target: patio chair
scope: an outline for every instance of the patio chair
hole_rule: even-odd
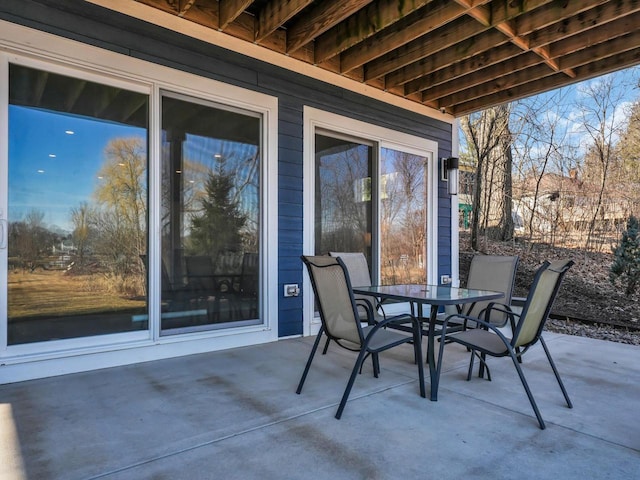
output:
[[[320,315],[322,324],[310,353],[296,392],[300,394],[321,338],[323,334],[345,349],[359,353],[353,368],[336,414],[335,418],[340,419],[356,377],[367,355],[372,355],[374,377],[378,377],[380,370],[378,353],[403,344],[413,342],[415,358],[421,358],[420,324],[416,318],[410,315],[402,315],[410,318],[413,325],[413,337],[384,329],[384,327],[396,317],[391,317],[372,325],[362,326],[352,289],[348,271],[342,259],[329,256],[302,256],[301,258],[308,270]],[[420,396],[425,397],[424,373],[422,362],[418,361]],[[373,315],[372,309],[368,307],[369,316]]]
[[[368,262],[365,256],[362,252],[329,252],[329,255],[335,258],[341,258],[347,269],[352,286],[372,286]],[[385,316],[381,303],[374,297],[365,295],[354,294],[355,299],[361,321],[373,324],[384,320]],[[322,354],[326,354],[330,343],[330,338],[327,338]],[[369,317],[369,311],[373,312],[373,316]]]
[[[501,292],[504,294],[504,303],[510,308],[519,256],[483,255],[474,255],[471,261],[467,280],[466,284],[466,288],[471,289],[487,290]],[[490,301],[471,303],[466,310],[460,310],[464,315],[475,317],[484,318],[484,313]],[[494,324],[500,327],[505,326],[509,318],[508,312],[496,312],[492,314],[490,321]]]
[[[352,285],[359,286],[371,286],[372,284],[368,263],[365,255],[361,252],[329,252],[329,255],[336,258],[341,258],[347,269]],[[368,306],[372,307],[375,322],[384,320],[385,316],[382,306],[374,297],[363,295],[354,294],[361,318],[367,319],[367,310]]]
[[[545,425],[520,365],[519,358],[535,344],[540,341],[569,408],[572,408],[572,404],[542,335],[543,329],[564,276],[574,262],[566,261],[544,262],[537,272],[521,314],[517,314],[497,303],[489,303],[483,319],[461,314],[450,315],[444,320],[437,368],[440,372],[446,340],[460,344],[472,350],[467,379],[470,380],[474,362],[477,352],[481,352],[480,361],[486,368],[488,381],[492,379],[486,361],[486,355],[496,357],[507,357],[511,358],[539,423],[540,428],[544,429]],[[490,319],[494,311],[505,313],[511,317],[518,317],[511,338],[506,337]],[[477,328],[447,335],[446,330],[447,324],[456,317],[473,321],[484,328]]]

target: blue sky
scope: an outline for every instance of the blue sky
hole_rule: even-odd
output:
[[[97,180],[97,174],[102,165],[104,148],[113,137],[145,136],[144,130],[137,128],[23,107],[9,106],[9,222],[18,221],[33,209],[44,213],[44,222],[50,227],[56,226],[71,232],[70,211],[82,202],[90,202]]]

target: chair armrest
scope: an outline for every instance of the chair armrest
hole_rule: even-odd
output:
[[[473,321],[483,326],[486,330],[490,330],[494,333],[498,335],[500,338],[507,346],[510,345],[510,340],[506,338],[504,334],[499,330],[500,327],[478,318],[461,314],[452,314],[445,318],[443,322],[442,329],[441,340],[443,343],[447,336],[446,329],[447,325],[452,318],[461,318],[465,321]],[[452,339],[455,335],[455,333],[449,334]]]
[[[513,311],[511,306],[503,303],[495,302],[490,302],[485,309],[481,310],[480,315],[484,314],[484,318],[489,322],[502,328],[508,321],[513,331],[515,328],[515,317],[520,317],[520,314]],[[491,322],[491,314],[493,311],[507,314],[507,320],[499,324],[496,322]]]
[[[420,336],[421,332],[421,322],[412,314],[406,313],[404,314],[397,315],[390,317],[388,317],[381,321],[376,323],[375,324],[368,334],[366,338],[366,342],[368,343],[370,338],[379,330],[387,326],[392,323],[402,319],[405,319],[413,323],[414,335]]]

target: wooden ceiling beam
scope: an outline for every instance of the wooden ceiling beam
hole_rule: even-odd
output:
[[[447,69],[447,74],[452,75],[452,79],[468,72],[464,72],[465,67],[470,69],[467,71],[474,71],[489,66],[484,62],[480,68],[476,59],[469,60],[461,58],[455,58],[455,48],[450,48],[430,57],[391,73],[386,78],[387,87],[400,84],[405,82],[405,93],[409,94],[421,90],[431,89],[442,81],[435,80],[445,75],[433,75],[434,71],[447,66],[442,62],[438,65],[434,59],[455,59],[456,63],[452,61],[447,63],[455,65],[457,74]],[[531,49],[548,63],[553,63],[555,71],[560,69],[557,61],[546,46],[540,45],[530,45]],[[487,49],[498,46],[498,41],[495,37],[496,33],[492,31],[491,39],[485,34],[473,39],[473,49],[483,48],[488,42]],[[563,27],[570,21],[564,20],[560,22],[555,23],[545,28],[558,32],[563,31]],[[494,62],[504,61],[516,55],[507,54],[495,56]],[[527,16],[527,21],[523,22],[526,32],[531,26],[531,19],[534,15]],[[540,10],[547,10],[552,5],[542,6]],[[585,22],[581,22],[581,30],[587,28]],[[546,25],[550,21],[540,18],[541,22]],[[570,12],[571,13],[580,12],[582,7]],[[425,101],[433,99],[430,93]],[[619,12],[619,8],[613,9],[607,9]],[[540,17],[549,15],[542,12]],[[566,70],[570,74],[574,74],[570,70]],[[578,22],[571,22],[573,26]],[[605,12],[600,9],[603,15]],[[476,55],[477,51],[471,54]],[[437,95],[437,91],[432,92]]]
[[[320,35],[371,3],[374,0],[344,0],[340,2],[322,2],[314,6],[309,13],[305,13],[301,18],[295,20],[293,24],[287,29],[287,52],[295,51],[304,45],[310,42]]]
[[[196,0],[180,0],[178,4],[178,16],[182,17],[183,16],[189,11],[194,4]]]
[[[592,29],[597,29],[607,23],[612,22],[617,23],[607,26],[608,31],[613,35],[617,31],[629,31],[638,25],[638,15],[632,15],[640,11],[640,2],[636,0],[621,0],[616,2],[606,2],[591,9],[542,28],[539,27],[530,33],[527,38],[529,43],[532,48],[544,46],[586,31]]]
[[[542,26],[546,26],[555,23],[560,19],[567,18],[589,9],[595,4],[601,3],[607,0],[591,0],[590,2],[586,1],[580,2],[564,2],[561,4],[557,2],[548,3],[526,14],[521,15],[512,20],[496,23],[495,28],[503,33],[512,43],[520,48],[524,51],[532,51],[538,55],[550,68],[556,71],[560,71],[558,63],[552,59],[545,48],[539,47],[531,48],[528,39],[524,36],[536,28]],[[572,78],[575,73],[567,69],[564,73]]]
[[[457,4],[444,0],[436,0],[420,10],[400,21],[395,23],[378,34],[372,36],[355,46],[341,53],[341,67],[343,73],[363,65],[429,33],[442,26],[462,16],[465,10]]]
[[[435,54],[425,57],[411,64],[385,75],[385,85],[389,88],[399,85],[405,84],[405,89],[409,94],[432,86],[431,80],[422,82],[421,78],[431,75],[440,70],[466,62],[483,62],[483,59],[493,55],[492,51],[501,47],[509,41],[503,35],[495,30],[489,30],[481,34],[472,37],[439,51]],[[517,55],[522,53],[520,49],[512,45]],[[409,82],[413,86],[408,86]]]
[[[559,58],[585,48],[601,43],[606,42],[617,36],[621,35],[625,32],[634,31],[640,23],[640,11],[628,16],[608,23],[596,29],[590,29],[557,42],[548,45],[550,55],[554,58]]]
[[[447,85],[442,88],[423,92],[422,102],[430,102],[436,100],[440,103],[450,105],[489,95],[500,90],[512,89],[519,85],[536,82],[552,73],[543,69],[543,65],[537,65],[531,61],[531,57],[520,56],[514,61],[475,73],[456,82],[449,82],[456,85],[456,93],[445,94]],[[640,48],[640,31],[636,31],[600,44],[588,49],[580,50],[561,59],[561,71],[574,71],[592,62],[600,61],[625,51]],[[482,85],[478,85],[478,79],[486,79]],[[487,82],[486,78],[495,79]],[[541,63],[539,58],[536,63]],[[465,84],[470,88],[464,88]]]
[[[462,16],[449,24],[433,32],[426,38],[419,38],[399,47],[392,51],[370,62],[365,65],[365,73],[366,79],[378,78],[435,54],[447,48],[465,41],[489,29],[481,25],[472,18]],[[462,48],[456,59],[467,56]]]
[[[457,104],[448,105],[432,104],[436,108],[445,108],[456,116],[462,116],[486,108],[544,92],[573,83],[586,80],[618,70],[640,64],[640,47],[632,50],[611,56],[605,59],[587,64],[581,67],[576,68],[576,77],[568,82],[566,76],[561,73],[556,73],[534,82],[530,82],[520,87],[505,90],[483,97]]]
[[[582,0],[577,2],[562,0],[564,1],[556,0],[532,11],[526,15],[522,15],[514,20],[515,28],[520,35],[528,35],[538,30],[554,25],[561,30],[565,27],[565,22],[570,21],[574,18],[580,18],[584,13],[597,6],[608,2],[611,0]]]
[[[503,61],[495,61],[491,64],[479,69],[467,69],[465,74],[459,75],[450,81],[444,82],[422,91],[421,102],[430,102],[455,93],[469,90],[485,83],[489,79],[495,79],[503,77],[511,73],[520,71],[542,63],[542,60],[536,55],[531,52],[522,52],[511,44],[507,44],[502,49],[506,55],[510,55],[517,58],[512,58],[509,62]],[[463,72],[464,65],[456,66],[456,72]],[[451,69],[447,69],[438,76],[443,77]],[[513,55],[513,49],[518,50],[518,55]],[[437,77],[435,75],[425,77],[425,81],[430,77]]]
[[[223,30],[249,7],[254,0],[218,0],[219,8],[219,29]]]
[[[492,80],[477,86],[460,90],[456,93],[438,98],[439,102],[448,105],[459,103],[492,94],[498,91],[510,89],[528,83],[534,83],[547,76],[551,73],[544,65],[535,65],[525,70],[517,70],[518,66],[517,62],[511,62],[509,71],[515,73],[502,74],[496,69],[474,73],[473,76]],[[562,67],[560,71],[570,71],[574,72],[578,69],[593,62],[597,62],[629,50],[640,47],[640,31],[636,31],[614,39],[608,42],[599,44],[589,49],[584,49],[563,57],[560,61]],[[429,98],[423,95],[423,101],[432,101],[433,97]]]
[[[260,43],[269,35],[302,10],[313,2],[313,0],[272,0],[267,2],[258,15],[257,25],[255,37],[255,42]]]
[[[536,62],[530,67],[489,80],[482,84],[437,99],[438,104],[447,105],[453,105],[463,103],[494,94],[498,92],[512,90],[518,87],[527,85],[533,82],[538,82],[545,78],[558,72],[549,68],[544,62],[537,58]]]
[[[420,37],[405,45],[398,46],[390,53],[369,62],[366,66],[366,78],[369,79],[384,75],[418,61],[443,49],[482,33],[492,28],[492,23],[487,24],[477,21],[486,17],[485,7],[481,6],[464,11],[468,16],[444,22],[445,28],[432,32],[427,36]],[[514,3],[521,3],[508,0],[500,0],[492,3],[490,16],[494,26],[504,24],[509,20],[525,13],[529,9],[535,9],[554,0],[531,0],[522,2],[522,8],[513,8]],[[456,57],[468,58],[462,48],[461,54]],[[453,8],[455,4],[451,3],[448,8]],[[343,54],[343,70],[344,68],[344,56],[348,51]],[[458,8],[463,9],[459,4]]]
[[[629,33],[612,39],[606,42],[599,43],[589,48],[579,50],[559,58],[559,62],[563,68],[575,69],[583,67],[590,63],[599,61],[640,47],[640,30],[636,30]]]
[[[399,21],[413,12],[432,2],[432,0],[416,0],[409,2],[400,2],[396,0],[380,0],[372,3],[354,15],[348,18],[317,38],[315,42],[315,63],[320,64],[361,42],[382,30]]]

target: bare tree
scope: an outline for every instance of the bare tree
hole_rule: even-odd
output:
[[[143,139],[136,137],[130,138],[116,138],[110,141],[105,150],[105,160],[98,174],[101,182],[94,192],[97,206],[92,217],[92,226],[98,233],[95,244],[96,251],[102,256],[109,271],[124,280],[127,275],[139,267],[139,256],[146,253],[147,194],[146,181],[146,149]]]
[[[517,198],[516,210],[521,217],[522,225],[530,241],[534,236],[543,239],[549,234],[551,243],[554,241],[560,221],[560,201],[562,186],[561,178],[566,173],[575,168],[574,153],[570,131],[571,124],[568,120],[569,115],[566,102],[567,90],[559,90],[547,95],[534,97],[518,102],[513,109],[511,121],[513,128],[519,132],[513,144],[515,155],[514,168],[517,178],[515,192]]]
[[[504,198],[511,198],[511,192],[505,192],[505,188],[511,187],[511,154],[504,155],[511,147],[511,134],[509,128],[509,121],[510,105],[501,105],[461,118],[461,127],[466,138],[466,143],[472,158],[475,162],[475,181],[473,193],[473,212],[471,224],[471,245],[473,249],[480,250],[478,239],[480,228],[487,234],[491,216],[495,211],[492,206],[499,205],[498,229],[502,235],[508,238],[512,235],[511,211],[505,214]]]
[[[581,94],[578,104],[579,112],[578,119],[585,132],[589,145],[585,157],[584,172],[587,179],[597,186],[594,203],[588,225],[585,241],[585,249],[592,248],[593,237],[599,217],[603,219],[603,208],[610,170],[612,165],[615,161],[615,145],[622,131],[624,113],[618,108],[622,103],[627,92],[623,85],[617,83],[614,75],[607,75],[596,80],[583,84],[579,90]]]

